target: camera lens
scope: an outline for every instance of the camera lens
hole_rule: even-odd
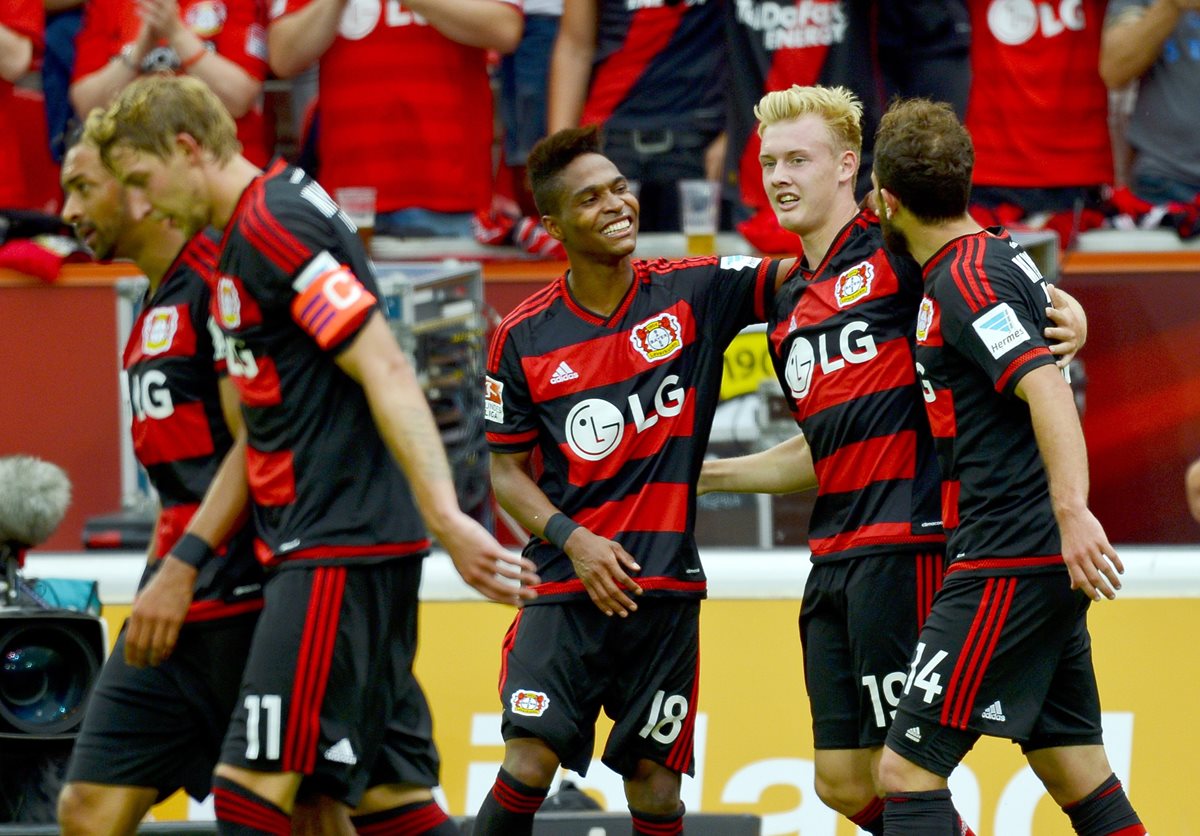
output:
[[[5,633],[0,639],[0,718],[18,731],[30,734],[58,734],[70,730],[82,720],[82,710],[99,665],[93,651],[78,633],[60,626],[38,625],[19,627]]]

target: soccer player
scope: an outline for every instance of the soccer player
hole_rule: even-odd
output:
[[[504,508],[534,535],[526,548],[542,578],[537,597],[520,612],[504,640],[500,687],[506,748],[502,768],[476,819],[475,834],[527,834],[560,763],[583,775],[592,759],[595,721],[602,707],[615,722],[602,759],[623,777],[635,834],[681,834],[680,774],[691,773],[698,678],[698,613],[707,586],[693,534],[696,483],[718,397],[725,347],[745,324],[762,320],[787,263],[742,256],[649,261],[634,260],[640,206],[618,168],[600,152],[596,128],[559,130],[533,147],[527,169],[543,225],[568,253],[569,271],[510,312],[495,334],[489,355],[485,407],[495,493]],[[535,450],[541,458],[541,476],[535,481],[530,469]]]
[[[942,473],[943,519],[947,534],[947,577],[919,635],[878,772],[887,795],[885,820],[888,836],[958,834],[946,779],[981,735],[1009,738],[1021,745],[1030,765],[1081,836],[1146,834],[1109,763],[1102,742],[1101,715],[1086,620],[1090,601],[1116,597],[1122,564],[1087,505],[1087,453],[1072,394],[1042,336],[1049,291],[1033,260],[1002,229],[984,230],[966,214],[974,156],[970,137],[949,108],[922,99],[895,103],[882,120],[876,140],[873,176],[883,229],[893,251],[908,251],[923,267],[925,290],[916,324],[916,366]]]
[[[876,214],[854,202],[861,143],[862,104],[844,87],[796,86],[764,95],[755,109],[759,125],[763,185],[782,227],[801,236],[804,255],[779,290],[768,320],[768,347],[787,402],[803,433],[772,449],[748,456],[705,462],[699,490],[785,493],[818,487],[808,540],[814,564],[808,577],[800,619],[806,679],[814,729],[815,789],[824,802],[870,833],[881,833],[883,809],[874,775],[905,668],[944,571],[944,537],[940,520],[939,475],[913,366],[913,336],[921,289],[919,267],[906,255],[887,252]],[[1071,328],[1053,332],[1067,340],[1058,350],[1073,353],[1076,315],[1057,312]]]
[[[213,770],[238,692],[246,654],[262,603],[262,568],[252,554],[250,529],[239,528],[219,555],[208,549],[190,550],[183,533],[220,466],[237,467],[239,460],[229,454],[241,422],[235,389],[224,373],[223,340],[214,338],[207,278],[216,265],[219,238],[209,229],[185,243],[183,232],[164,221],[132,213],[123,187],[103,165],[97,147],[82,140],[69,149],[62,168],[63,216],[98,258],[133,260],[150,281],[122,358],[133,412],[133,447],[159,497],[161,507],[153,533],[149,561],[140,586],[144,588],[168,555],[195,562],[198,573],[178,643],[170,657],[153,667],[131,665],[125,658],[126,633],[122,631],[93,691],[59,800],[59,825],[65,834],[132,834],[151,806],[181,787],[199,801],[209,795]],[[306,824],[316,824],[314,816],[339,814],[325,802],[304,809]]]
[[[394,340],[381,312],[373,270],[348,219],[309,176],[280,162],[264,173],[240,155],[232,121],[209,88],[191,78],[162,76],[138,80],[126,88],[88,132],[131,196],[188,233],[212,224],[225,232],[214,285],[214,314],[225,337],[227,365],[240,396],[248,437],[241,486],[251,497],[257,558],[274,569],[264,588],[265,605],[247,657],[245,676],[213,782],[220,834],[288,833],[295,794],[304,775],[314,789],[356,808],[355,827],[375,832],[454,833],[455,828],[431,796],[439,771],[428,706],[412,673],[421,560],[430,547],[422,516],[467,581],[492,599],[514,603],[534,593],[518,590],[513,581],[536,582],[531,563],[510,554],[459,508],[440,438],[413,370]],[[153,664],[171,644],[173,622],[165,606],[191,572],[184,562],[168,560],[172,575],[159,574],[161,598],[142,615],[146,635],[139,650]],[[217,481],[210,497],[229,487]]]

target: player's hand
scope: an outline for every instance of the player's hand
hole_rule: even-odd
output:
[[[1070,575],[1072,588],[1081,590],[1093,600],[1114,599],[1121,586],[1119,575],[1124,572],[1123,563],[1110,543],[1100,523],[1088,509],[1060,516],[1059,521],[1064,559]]]
[[[540,583],[533,562],[504,548],[477,521],[459,511],[436,535],[441,545],[449,554],[460,576],[471,586],[486,597],[494,601],[514,605],[536,597],[536,592],[531,587]]]
[[[712,460],[707,460],[703,462],[699,478],[698,479],[696,492],[698,497],[713,491],[714,489],[712,477],[712,469],[708,462]]]
[[[168,659],[174,647],[192,599],[197,570],[184,562],[168,555],[150,581],[135,597],[125,639],[125,662],[134,667],[154,666]]]
[[[160,39],[171,41],[178,31],[182,27],[177,0],[136,0],[136,4],[139,15],[144,24],[152,30]]]
[[[1087,333],[1087,319],[1082,307],[1075,298],[1052,284],[1047,285],[1053,306],[1045,309],[1046,314],[1054,324],[1046,328],[1043,333],[1046,339],[1051,343],[1049,347],[1051,352],[1056,355],[1056,365],[1060,368],[1066,367],[1086,343]]]
[[[599,536],[582,526],[574,530],[564,544],[564,551],[572,562],[575,571],[595,605],[608,616],[617,615],[624,617],[637,610],[637,605],[626,591],[636,595],[642,594],[642,588],[626,573],[640,571],[640,567],[635,560],[619,543]]]

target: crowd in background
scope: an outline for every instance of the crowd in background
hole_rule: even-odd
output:
[[[139,75],[155,72],[189,74],[204,79],[234,116],[247,157],[261,165],[280,152],[312,171],[328,192],[364,186],[376,189],[376,234],[406,236],[474,235],[485,243],[515,244],[535,253],[556,255],[534,220],[538,214],[523,184],[523,164],[534,142],[549,131],[576,124],[601,123],[606,153],[640,189],[642,230],[679,229],[678,179],[707,178],[723,183],[723,221],[764,251],[794,251],[795,237],[779,228],[762,191],[752,106],[765,91],[795,84],[846,85],[864,102],[864,135],[869,144],[882,109],[893,95],[919,95],[950,102],[967,121],[977,154],[973,210],[981,221],[1054,228],[1067,246],[1080,231],[1103,225],[1172,225],[1186,238],[1200,231],[1200,143],[1195,140],[1200,122],[1200,0],[561,0],[270,0],[125,0],[5,0],[0,15],[0,207],[57,212],[61,201],[56,169],[72,126]],[[870,176],[869,146],[860,172]]]

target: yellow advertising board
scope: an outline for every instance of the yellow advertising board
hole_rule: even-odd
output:
[[[849,836],[857,831],[822,805],[812,790],[813,773],[810,720],[803,688],[797,622],[798,600],[711,600],[702,607],[702,683],[696,734],[697,774],[683,789],[688,809],[710,812],[751,812],[763,817],[763,835],[794,834],[805,836]],[[1094,605],[1090,621],[1104,710],[1108,753],[1152,833],[1177,835],[1200,834],[1200,826],[1189,811],[1200,729],[1193,720],[1200,673],[1190,642],[1200,630],[1200,599],[1133,598]],[[452,814],[473,813],[492,784],[502,754],[497,687],[500,643],[513,612],[492,604],[457,601],[423,603],[418,673],[434,709],[436,738],[442,754],[442,799]],[[951,780],[958,808],[980,833],[1001,836],[1070,836],[1070,825],[1025,766],[1018,747],[1004,741],[983,740]],[[620,779],[597,761],[585,779],[575,779],[611,809],[624,810]],[[177,795],[154,810],[157,818],[207,818],[211,815]],[[112,606],[106,614],[115,629],[129,608]],[[597,755],[607,730],[599,733]]]

